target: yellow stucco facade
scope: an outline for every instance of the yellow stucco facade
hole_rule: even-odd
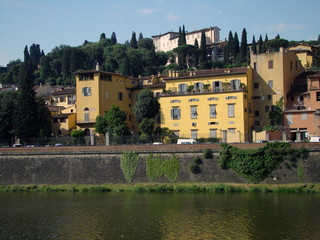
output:
[[[166,83],[166,90],[161,96],[159,100],[161,107],[161,127],[167,127],[180,137],[187,138],[204,138],[215,137],[220,138],[227,142],[233,141],[238,142],[245,142],[251,140],[251,128],[253,124],[252,117],[252,68],[244,68],[222,69],[191,72],[183,75],[176,73],[169,73],[169,77],[164,79]],[[232,135],[238,136],[234,139]]]
[[[299,60],[304,68],[316,67],[320,67],[320,48],[318,47],[312,46],[305,44],[301,43],[299,44],[298,44],[289,48],[289,50],[295,52]]]
[[[90,132],[94,132],[94,126],[97,116],[102,116],[111,108],[112,104],[116,105],[127,114],[127,123],[130,129],[133,130],[135,124],[133,123],[132,118],[133,98],[131,89],[138,86],[138,80],[118,74],[97,70],[80,71],[76,73],[76,82],[77,104],[77,110],[76,123],[81,128],[90,130]]]
[[[251,53],[251,66],[253,69],[253,97],[252,95],[254,106],[253,105],[254,112],[254,130],[259,131],[266,125],[270,124],[269,118],[269,113],[280,99],[283,98],[283,106],[287,105],[287,94],[291,88],[295,77],[302,73],[304,69],[297,56],[293,51],[288,51],[282,48],[277,52],[273,52],[257,54]]]

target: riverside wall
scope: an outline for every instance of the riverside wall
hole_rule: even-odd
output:
[[[157,154],[161,154],[163,159],[170,159],[173,153],[177,156],[180,164],[179,176],[177,182],[184,182],[197,183],[201,182],[232,183],[247,183],[247,181],[231,169],[223,170],[217,165],[219,157],[220,146],[216,144],[176,145],[161,145],[155,146],[151,145],[119,146],[62,147],[34,148],[15,148],[0,149],[0,185],[37,184],[99,184],[126,183],[120,165],[120,158],[123,151],[135,150],[139,153],[140,158],[136,173],[133,178],[133,183],[145,183],[150,182],[146,173],[146,159],[149,153]],[[308,183],[320,183],[320,143],[302,143],[300,144],[292,144],[292,148],[305,147],[309,153],[309,159],[301,159],[297,162],[297,166],[302,167],[304,171],[303,182]],[[297,168],[289,167],[283,163],[280,167],[261,183],[272,183],[279,184],[300,182],[297,173]],[[197,174],[193,174],[189,169],[189,165],[195,156],[199,156],[203,162],[200,166],[201,171]],[[233,146],[245,149],[262,147],[264,144],[233,144]],[[210,148],[213,153],[213,159],[205,159],[203,156],[203,149]],[[157,182],[165,183],[170,181],[163,175]]]

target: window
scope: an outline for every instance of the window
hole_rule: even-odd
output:
[[[60,123],[65,123],[66,122],[66,118],[61,118],[60,121]]]
[[[108,100],[108,91],[106,91],[105,94],[105,99]]]
[[[254,88],[257,89],[259,88],[259,83],[254,82],[256,83],[254,83]]]
[[[210,118],[216,118],[216,105],[210,105],[209,109],[210,107]]]
[[[218,92],[222,91],[222,82],[220,81],[214,81],[213,84],[213,90],[214,92]]]
[[[239,90],[240,84],[241,83],[240,79],[235,79],[230,81],[231,90]]]
[[[291,98],[291,102],[294,102],[294,96],[291,96],[290,100]]]
[[[82,90],[82,96],[90,96],[91,94],[91,87],[83,87]]]
[[[288,125],[294,124],[293,123],[293,117],[291,113],[287,114],[287,121]]]
[[[89,113],[84,113],[84,120],[85,122],[89,122],[90,117],[89,119]]]
[[[256,110],[255,113],[255,117],[258,117],[259,115],[259,110]]]
[[[295,64],[295,70],[298,70],[298,63],[296,59]]]
[[[257,70],[257,62],[254,62],[254,70]]]
[[[180,119],[181,117],[181,112],[179,108],[172,108],[171,111],[171,119]]]
[[[60,102],[65,102],[65,97],[60,97]]]
[[[196,119],[197,117],[197,106],[191,106],[190,111],[191,109],[191,119]]]
[[[271,81],[268,81],[268,85],[271,89],[273,86],[273,80],[269,80]]]
[[[270,111],[270,107],[269,106],[265,106],[265,112],[269,112]]]
[[[234,110],[234,105],[236,104],[228,104],[228,117],[235,117]]]
[[[292,72],[293,68],[293,64],[291,60],[290,62],[290,69]]]
[[[271,61],[268,61],[268,69],[273,69],[273,60],[269,60]]]
[[[201,82],[196,82],[198,83],[194,83],[194,90],[195,92],[199,92],[202,93],[203,91],[203,83]]]
[[[212,138],[216,138],[217,136],[217,129],[210,129],[210,137]]]
[[[228,132],[231,133],[235,134],[236,129],[234,128],[230,128],[229,127]]]
[[[187,84],[180,84],[179,83],[178,88],[179,93],[186,93],[187,89]]]
[[[272,95],[267,95],[268,100],[272,100]]]
[[[308,113],[302,113],[302,120],[307,120],[308,119],[307,114]]]
[[[131,99],[131,93],[129,93],[128,96],[129,99]]]
[[[123,100],[123,94],[124,93],[120,92],[118,94],[118,100],[121,101]]]
[[[191,138],[193,139],[197,139],[197,130],[191,130]]]
[[[320,101],[320,92],[317,92],[316,95],[316,101]]]

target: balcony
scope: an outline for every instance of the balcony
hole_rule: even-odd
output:
[[[240,92],[247,91],[247,87],[243,84],[237,87],[235,86],[230,86],[230,84],[225,84],[221,87],[217,87],[213,88],[204,86],[203,88],[195,89],[191,88],[189,85],[186,91],[177,91],[177,89],[176,88],[172,88],[168,90],[164,90],[161,94],[161,96],[165,96],[182,95],[193,95],[204,94],[221,93],[236,92]]]

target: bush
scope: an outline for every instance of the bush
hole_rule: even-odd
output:
[[[154,181],[159,178],[164,174],[164,163],[162,158],[159,153],[154,159],[153,154],[149,154],[149,155],[146,160],[146,171],[147,175],[151,181]]]
[[[172,182],[176,182],[178,177],[180,167],[179,165],[178,158],[174,155],[176,154],[172,154],[172,158],[170,160],[166,160],[164,164],[164,172],[166,177]]]
[[[193,157],[192,162],[197,165],[203,164],[202,163],[202,162],[201,158],[197,156],[198,157]]]
[[[130,152],[123,152],[120,160],[121,166],[125,179],[130,183],[131,183],[134,175],[136,171],[136,169],[138,165],[139,160],[139,156],[137,152],[133,151],[128,151]]]
[[[211,149],[205,148],[207,149],[204,149],[203,155],[205,159],[212,159],[213,157],[213,155]]]
[[[189,169],[193,174],[197,174],[201,172],[200,166],[197,164],[193,162],[189,164]]]

